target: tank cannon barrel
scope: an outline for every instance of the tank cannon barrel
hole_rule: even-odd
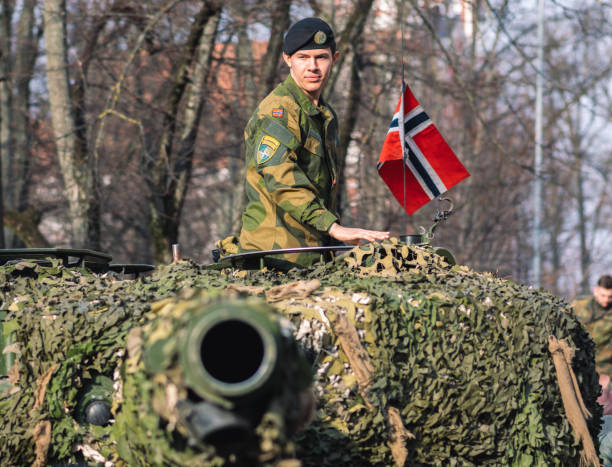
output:
[[[186,338],[181,353],[181,359],[189,387],[205,400],[214,401],[223,398],[236,402],[243,398],[252,399],[269,392],[277,382],[279,361],[283,347],[289,345],[286,341],[292,339],[290,332],[283,335],[277,318],[273,318],[268,309],[252,304],[237,302],[230,302],[211,306],[190,321]]]
[[[295,407],[282,409],[286,434],[292,434],[300,423],[300,393],[310,387],[310,368],[299,351],[290,329],[270,306],[260,301],[238,300],[209,301],[197,300],[172,303],[166,311],[168,316],[160,316],[164,323],[156,323],[145,343],[145,362],[150,377],[154,379],[161,372],[182,390],[182,396],[178,397],[175,414],[179,423],[187,432],[192,443],[205,443],[241,442],[250,437],[263,416],[278,399],[293,399]]]

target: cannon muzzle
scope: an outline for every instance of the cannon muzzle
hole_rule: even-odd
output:
[[[277,316],[273,317],[267,307],[239,302],[227,302],[211,306],[204,312],[192,319],[181,353],[181,358],[187,382],[190,388],[202,398],[209,401],[217,401],[221,398],[236,402],[241,399],[254,399],[268,393],[278,382],[279,354],[291,336],[290,332],[283,335]]]
[[[201,297],[192,300],[166,303],[160,313],[159,319],[155,320],[146,344],[145,359],[150,379],[169,385],[157,396],[171,402],[162,411],[169,420],[177,420],[186,431],[192,444],[207,443],[242,442],[253,435],[264,414],[274,412],[279,415],[284,433],[289,436],[301,427],[311,409],[310,387],[312,379],[310,366],[299,350],[288,323],[273,307],[259,300],[217,300]],[[175,406],[167,395],[177,393]]]

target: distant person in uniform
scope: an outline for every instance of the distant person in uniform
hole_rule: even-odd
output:
[[[612,375],[612,278],[609,274],[600,277],[596,285],[593,289],[593,295],[589,297],[576,300],[572,303],[577,317],[587,330],[595,343],[595,350],[596,368],[599,374]]]
[[[320,94],[338,56],[333,31],[325,21],[317,18],[306,18],[292,25],[286,34],[283,46],[283,58],[289,69],[289,76],[261,101],[245,128],[246,154],[246,190],[247,204],[242,216],[242,229],[238,240],[242,251],[329,245],[332,239],[352,244],[382,240],[389,237],[389,232],[344,227],[340,225],[336,207],[338,180],[336,149],[338,142],[338,126],[336,114]],[[311,253],[284,255],[284,260],[303,265],[309,265],[319,259],[320,255]]]

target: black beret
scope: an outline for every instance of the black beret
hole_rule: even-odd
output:
[[[336,49],[336,45],[333,31],[327,23],[319,18],[312,17],[303,19],[297,22],[290,27],[285,36],[283,46],[283,50],[285,54],[290,55],[299,50],[305,50],[330,48],[333,54]]]

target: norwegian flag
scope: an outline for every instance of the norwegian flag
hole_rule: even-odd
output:
[[[381,151],[377,166],[379,174],[409,216],[430,201],[470,175],[448,145],[412,93],[408,86],[404,83],[402,93]]]

